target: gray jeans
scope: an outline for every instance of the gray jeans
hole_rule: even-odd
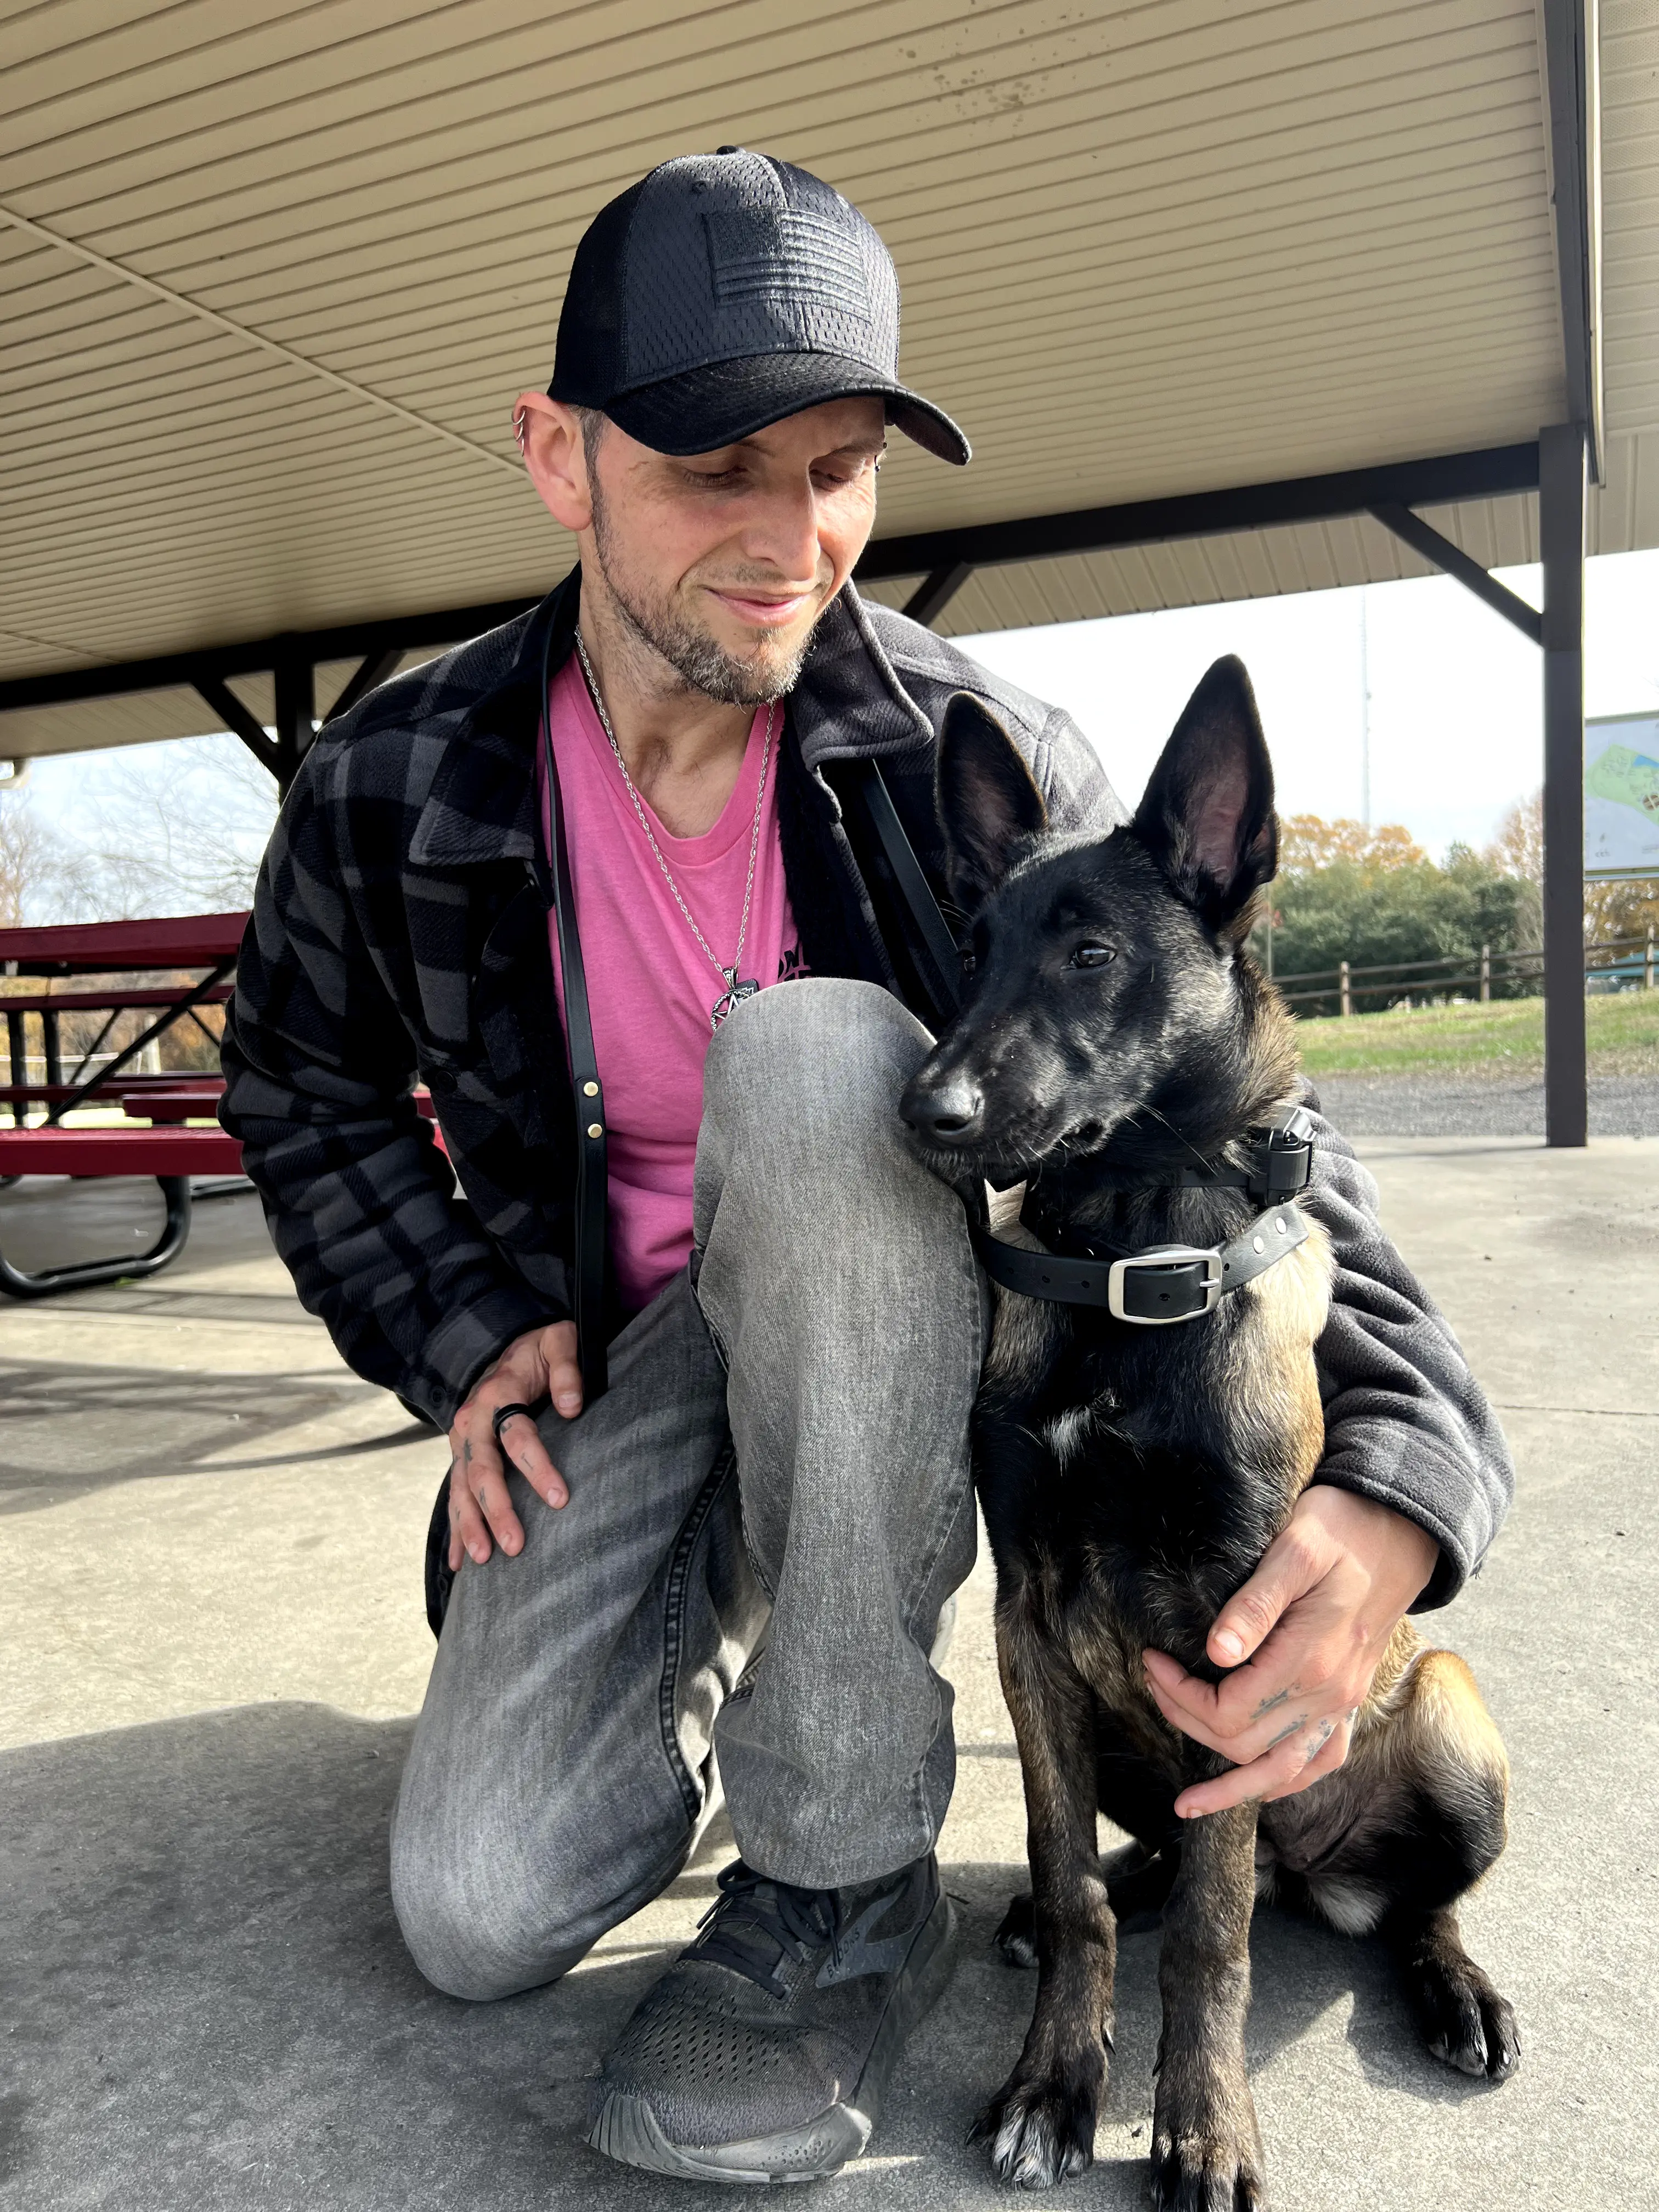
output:
[[[425,1976],[454,1995],[491,1998],[552,1979],[675,1877],[724,1790],[740,1851],[759,1871],[803,1886],[842,1886],[884,1875],[932,1848],[955,1781],[951,1692],[928,1659],[940,1607],[971,1568],[975,1540],[967,1433],[981,1356],[987,1305],[959,1200],[907,1153],[896,1100],[931,1041],[896,1000],[870,985],[812,978],[769,990],[738,1006],[710,1048],[696,1164],[695,1278],[679,1278],[614,1341],[608,1394],[572,1422],[545,1413],[540,1431],[572,1494],[556,1514],[511,1478],[527,1541],[519,1557],[465,1564],[455,1583],[393,1820],[392,1892],[404,1938]]]

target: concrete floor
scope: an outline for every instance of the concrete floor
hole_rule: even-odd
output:
[[[386,1898],[386,1820],[431,1651],[419,1596],[422,1534],[446,1455],[388,1399],[354,1379],[294,1302],[246,1197],[204,1206],[185,1261],[151,1281],[0,1311],[0,2205],[21,2212],[167,2208],[711,2207],[730,2199],[610,2166],[580,2145],[576,2124],[605,2043],[711,1895],[716,1850],[556,1989],[472,2007],[426,1989],[404,1954]],[[1659,1256],[1659,1144],[1608,1138],[1576,1156],[1498,1139],[1370,1141],[1389,1226],[1444,1305],[1506,1420],[1522,1472],[1518,1507],[1490,1565],[1441,1630],[1472,1660],[1511,1746],[1516,1784],[1510,1851],[1465,1917],[1472,1945],[1518,2005],[1526,2050],[1520,2075],[1497,2093],[1449,2075],[1419,2051],[1377,1952],[1273,1913],[1257,1919],[1250,2051],[1276,2204],[1304,2211],[1652,2206],[1659,1850],[1655,1640],[1638,1626],[1659,1616],[1659,1356],[1651,1288]],[[984,1563],[969,1587],[949,1668],[958,1685],[962,1780],[940,1853],[968,1929],[956,1984],[910,2051],[872,2153],[824,2192],[857,2212],[1004,2202],[963,2132],[1018,2049],[1032,1987],[988,1948],[1024,1852],[1017,1760],[995,1681]],[[1093,2172],[1063,2192],[1073,2206],[1141,2207],[1156,2030],[1155,1936],[1122,1944],[1117,2056]],[[141,1188],[38,1184],[0,1194],[0,1244],[23,1265],[149,1240]]]

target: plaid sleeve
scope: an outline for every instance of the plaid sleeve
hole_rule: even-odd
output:
[[[1097,751],[1068,713],[1058,708],[1050,711],[1037,738],[1035,763],[1053,828],[1062,832],[1087,831],[1103,837],[1128,820],[1127,812],[1112,786]]]
[[[1337,1267],[1328,1324],[1316,1348],[1326,1421],[1326,1455],[1316,1479],[1363,1494],[1417,1521],[1441,1547],[1437,1571],[1413,1610],[1428,1610],[1449,1602],[1480,1565],[1514,1495],[1514,1473],[1506,1442],[1448,1323],[1380,1227],[1376,1187],[1344,1138],[1316,1115],[1314,1177],[1300,1204],[1323,1224],[1331,1237]]]
[[[316,789],[314,750],[291,788],[261,868],[224,1033],[222,1125],[243,1143],[244,1168],[260,1194],[276,1249],[293,1276],[303,1306],[323,1320],[347,1364],[447,1429],[478,1374],[512,1338],[563,1315],[513,1273],[455,1188],[453,1176],[410,1099],[415,1051],[367,943],[329,836],[330,811]]]

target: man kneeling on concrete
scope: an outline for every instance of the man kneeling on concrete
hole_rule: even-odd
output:
[[[964,689],[987,701],[1021,747],[1057,826],[1106,832],[1123,817],[1091,750],[1071,722],[853,589],[889,425],[948,463],[969,459],[956,425],[897,380],[896,274],[878,236],[837,193],[784,162],[731,149],[662,166],[600,212],[574,257],[550,394],[524,394],[514,422],[530,478],[581,562],[536,611],[376,690],[318,738],[288,799],[264,866],[226,1042],[226,1110],[301,1294],[352,1364],[447,1431],[453,1455],[428,1554],[428,1605],[441,1640],[396,1808],[392,1890],[413,1957],[443,1990],[485,2000],[552,1980],[675,1878],[724,1792],[739,1850],[699,1936],[646,1996],[604,2068],[592,2141],[612,2156],[673,2174],[732,2180],[826,2174],[861,2148],[900,2046],[949,1978],[952,1921],[933,1855],[955,1777],[951,1689],[933,1665],[941,1618],[975,1552],[967,1437],[988,1316],[961,1200],[909,1157],[896,1106],[952,989],[932,769],[946,702]],[[1323,1128],[1315,1206],[1337,1245],[1337,1294],[1321,1352],[1329,1455],[1289,1531],[1216,1626],[1217,1658],[1258,1655],[1236,1703],[1195,1680],[1158,1692],[1172,1718],[1237,1758],[1186,1810],[1300,1786],[1256,1717],[1278,1683],[1339,1720],[1355,1706],[1401,1611],[1445,1601],[1480,1559],[1508,1494],[1504,1449],[1449,1334],[1377,1231],[1367,1178]],[[448,1165],[410,1100],[415,1080],[430,1086]]]

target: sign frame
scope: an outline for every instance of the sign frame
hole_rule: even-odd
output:
[[[1583,875],[1586,883],[1659,881],[1659,856],[1652,866],[1640,865],[1597,868],[1590,866],[1588,848],[1589,831],[1588,805],[1594,794],[1586,788],[1583,793],[1586,808],[1584,836],[1586,848]],[[1622,726],[1641,727],[1653,733],[1659,741],[1659,708],[1616,714],[1586,717],[1583,724],[1586,741],[1583,774],[1587,779],[1590,764],[1589,742],[1590,732],[1612,730]],[[1656,817],[1656,835],[1659,835],[1659,817]]]

